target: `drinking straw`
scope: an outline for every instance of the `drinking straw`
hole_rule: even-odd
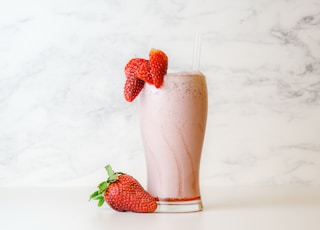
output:
[[[201,43],[201,34],[200,32],[196,32],[195,34],[194,43],[193,58],[192,67],[194,71],[200,71],[200,59]]]

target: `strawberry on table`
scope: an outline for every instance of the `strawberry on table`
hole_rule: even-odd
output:
[[[156,210],[157,206],[156,200],[148,193],[144,189],[136,179],[129,175],[119,172],[114,172],[110,165],[107,165],[105,168],[108,173],[109,178],[98,185],[98,190],[91,194],[90,199],[98,200],[98,206],[102,206],[104,202],[108,203],[113,210],[122,211],[128,211],[144,213],[154,212]]]
[[[151,73],[153,80],[153,84],[154,84],[156,88],[160,88],[162,86],[164,77],[166,75],[168,66],[168,58],[166,54],[163,51],[155,49],[151,49],[149,55],[150,67]]]

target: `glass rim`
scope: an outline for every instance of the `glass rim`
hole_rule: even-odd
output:
[[[168,72],[165,76],[165,77],[176,76],[206,76],[200,71],[196,71],[190,70],[192,71],[188,71],[174,72]]]

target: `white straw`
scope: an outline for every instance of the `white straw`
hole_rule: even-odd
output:
[[[200,71],[200,61],[201,45],[201,34],[200,32],[196,32],[195,35],[194,42],[193,59],[192,67],[194,71]]]

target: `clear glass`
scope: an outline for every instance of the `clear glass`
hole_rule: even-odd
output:
[[[200,72],[184,72],[182,73],[172,73],[165,76],[164,83],[162,87],[158,89],[152,85],[146,84],[139,97],[139,111],[141,131],[147,167],[147,189],[150,194],[157,198],[158,204],[157,212],[190,212],[202,210],[202,204],[200,192],[199,177],[200,162],[205,133],[207,116],[208,103],[207,88],[205,76]]]

